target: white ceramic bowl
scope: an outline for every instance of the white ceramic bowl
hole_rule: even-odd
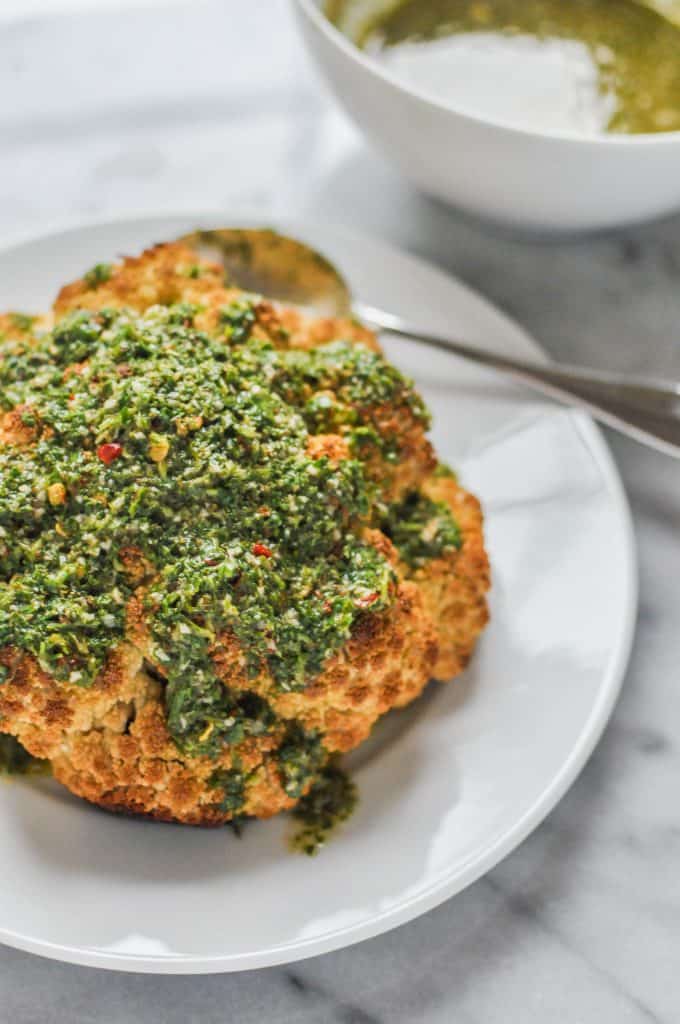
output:
[[[322,0],[293,0],[306,42],[343,106],[371,141],[381,148],[422,190],[477,215],[529,229],[571,231],[614,227],[659,216],[680,207],[680,131],[651,135],[586,137],[562,134],[548,134],[510,128],[452,110],[406,86],[361,51],[331,25],[322,13]]]

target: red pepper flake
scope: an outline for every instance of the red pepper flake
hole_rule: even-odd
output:
[[[204,559],[204,564],[208,566],[215,566],[219,564],[219,559],[213,558],[206,558],[208,559]]]
[[[252,545],[251,550],[254,556],[260,556],[268,558],[271,558],[273,554],[272,550],[265,545],[261,543],[256,543]]]
[[[332,611],[332,604],[327,598],[323,603],[322,608],[325,614],[330,614]]]
[[[97,450],[97,456],[104,464],[109,465],[118,458],[119,458],[123,451],[123,445],[116,443],[103,443]]]
[[[68,402],[69,404],[73,404],[75,402],[76,398],[75,394],[71,394],[70,396],[69,394]]]
[[[358,608],[365,609],[371,607],[379,598],[378,592],[372,592],[356,599],[355,604]]]

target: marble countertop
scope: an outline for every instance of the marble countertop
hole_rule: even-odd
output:
[[[162,3],[117,11],[91,3],[77,14],[37,13],[0,22],[0,242],[18,233],[40,232],[50,221],[111,216],[118,212],[247,206],[338,221],[386,237],[442,265],[484,293],[526,325],[558,359],[680,377],[680,217],[619,234],[581,240],[529,240],[484,228],[419,195],[366,146],[329,100],[297,40],[286,0]],[[680,466],[624,440],[609,437],[632,504],[640,552],[641,604],[636,643],[623,695],[600,745],[581,777],[541,828],[486,878],[421,919],[370,942],[293,966],[239,975],[185,978],[120,975],[63,965],[0,947],[0,1016],[8,1022],[144,1024],[337,1022],[341,1024],[553,1024],[675,1024],[680,1018],[680,817],[677,795],[680,772],[680,586]]]

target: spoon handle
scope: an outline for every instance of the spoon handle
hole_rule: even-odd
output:
[[[501,372],[544,395],[569,405],[583,408],[600,421],[648,446],[680,459],[680,383],[637,378],[574,367],[543,364],[511,358],[425,331],[390,313],[359,303],[354,306],[355,313],[364,322],[382,332],[409,338]]]

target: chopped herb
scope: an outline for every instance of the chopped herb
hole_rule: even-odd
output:
[[[89,289],[95,289],[110,279],[112,274],[112,266],[107,263],[98,263],[94,267],[84,274],[83,278]]]
[[[457,474],[445,463],[439,462],[435,469],[433,475],[437,479],[450,479],[456,481],[457,479]]]
[[[256,322],[255,301],[245,298],[234,301],[222,309],[220,316],[221,321],[225,326],[226,336],[232,344],[237,345],[245,343],[248,339]]]
[[[402,453],[393,428],[394,420],[403,414],[428,427],[430,420],[429,413],[410,381],[380,355],[361,346],[344,341],[335,341],[307,352],[292,350],[278,353],[277,365],[271,372],[271,386],[286,400],[299,406],[308,428],[313,433],[339,432],[349,436],[355,455],[363,461],[370,459],[372,449],[376,449],[381,456],[395,459]],[[384,409],[391,410],[387,422],[381,419]]]
[[[283,788],[289,797],[296,799],[300,797],[311,781],[317,776],[327,757],[318,734],[306,731],[298,722],[292,722],[289,727],[279,750],[280,771]]]
[[[393,542],[402,560],[412,568],[419,568],[426,562],[458,549],[461,545],[460,531],[447,504],[433,501],[418,492],[411,492],[403,500],[388,506],[384,517],[380,522],[380,528]]]
[[[245,796],[245,778],[241,770],[235,769],[219,769],[212,774],[209,780],[209,786],[221,790],[222,794],[218,805],[221,812],[236,814],[243,808]]]

